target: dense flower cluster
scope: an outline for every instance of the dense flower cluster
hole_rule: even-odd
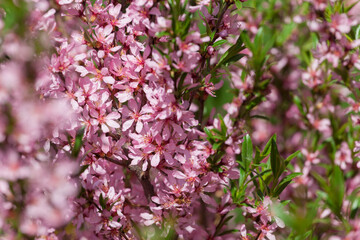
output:
[[[0,191],[0,238],[77,239],[273,239],[289,236],[305,239],[310,236],[316,239],[356,239],[360,236],[358,211],[360,207],[360,168],[359,113],[360,109],[359,72],[360,20],[352,15],[354,5],[340,1],[305,1],[299,0],[265,1],[225,0],[205,1],[165,0],[35,0],[19,1],[5,0],[0,5],[0,45]],[[23,26],[20,21],[28,21],[29,26]],[[331,228],[333,232],[326,232],[322,228]]]
[[[7,35],[4,40],[2,53],[12,59],[0,65],[0,103],[1,109],[0,124],[0,193],[1,211],[0,226],[3,239],[14,239],[17,234],[16,227],[23,233],[28,235],[47,234],[52,231],[51,227],[59,227],[71,220],[74,215],[73,210],[73,199],[78,191],[78,187],[74,180],[68,179],[69,175],[76,173],[79,166],[76,162],[71,161],[71,157],[67,155],[65,151],[52,147],[49,139],[59,135],[61,130],[71,125],[71,119],[76,119],[69,105],[62,99],[47,101],[39,99],[35,92],[35,85],[41,82],[45,75],[40,64],[35,62],[31,62],[32,46],[14,35]]]

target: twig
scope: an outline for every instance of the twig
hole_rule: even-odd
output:
[[[140,182],[144,190],[145,195],[149,203],[150,201],[151,203],[151,197],[155,195],[154,187],[153,186],[150,181],[149,171],[142,171],[141,167],[137,166],[132,166],[127,162],[123,162],[106,156],[102,157],[100,155],[96,154],[97,157],[102,158],[110,162],[115,164],[126,168],[131,172],[135,174]]]

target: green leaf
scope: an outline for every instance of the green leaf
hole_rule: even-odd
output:
[[[220,121],[221,129],[221,134],[224,136],[226,136],[227,130],[227,128],[224,121],[223,116],[222,118],[221,114],[218,114],[218,117]]]
[[[213,135],[209,129],[205,127],[204,130],[204,131],[207,135],[208,140],[212,140],[214,138]]]
[[[255,153],[254,164],[259,164],[263,158],[260,156],[260,151],[258,147],[255,148]]]
[[[224,44],[227,43],[227,40],[223,39],[222,40],[216,41],[213,45],[213,47],[216,47]]]
[[[269,169],[267,170],[266,170],[260,173],[255,175],[255,176],[248,180],[248,183],[258,178],[259,178],[268,173],[272,170]]]
[[[275,133],[270,139],[265,146],[265,147],[261,153],[261,156],[268,156],[270,153],[272,141],[272,139],[274,139],[276,143],[277,136]]]
[[[5,14],[3,18],[2,18],[4,25],[3,29],[0,32],[0,34],[6,33],[9,31],[15,31],[21,36],[23,36],[26,31],[26,29],[27,25],[25,24],[28,13],[28,5],[26,1],[21,0],[17,1],[9,0],[1,0],[0,3],[0,8],[2,8],[5,12]]]
[[[327,182],[326,181],[321,175],[314,171],[311,171],[312,178],[313,176],[321,187],[322,189],[326,189],[327,185]]]
[[[341,213],[342,205],[345,192],[345,186],[343,174],[339,166],[335,166],[332,174],[330,177],[330,185],[328,189],[327,188],[328,196],[328,203],[331,210],[340,218],[342,218]]]
[[[84,164],[86,165],[82,165],[79,170],[76,174],[75,176],[77,177],[81,175],[90,165],[88,164]]]
[[[360,39],[360,25],[356,28],[355,35],[355,39]]]
[[[239,0],[235,0],[235,4],[238,10],[241,10],[243,6],[242,7],[242,2]]]
[[[84,125],[81,129],[79,129],[76,135],[75,140],[74,147],[73,147],[71,155],[75,158],[79,155],[83,142],[82,140],[84,135],[85,129]]]
[[[293,158],[297,157],[300,152],[299,150],[297,151],[286,158],[285,163],[285,167],[288,165]]]
[[[222,143],[223,142],[220,142],[213,144],[212,147],[215,151],[219,149],[221,147]]]
[[[89,43],[93,45],[92,37],[91,36],[86,29],[83,29],[83,35],[85,40]]]
[[[223,64],[221,65],[228,66],[232,63],[235,62],[236,62],[242,58],[248,55],[244,54],[236,54],[236,55],[229,57],[221,63]]]
[[[270,121],[270,118],[266,116],[260,115],[254,115],[250,116],[250,118],[254,118],[261,119],[265,120]]]
[[[247,33],[246,32],[242,32],[240,36],[241,39],[244,43],[247,49],[248,48],[252,53],[254,49],[254,47]]]
[[[158,38],[165,36],[170,36],[170,33],[166,31],[160,31],[162,32],[157,32],[156,35],[157,39]]]
[[[239,230],[235,229],[230,229],[232,230],[227,230],[217,235],[219,236],[226,235],[227,234],[239,232]]]
[[[232,46],[223,54],[218,63],[214,68],[213,71],[219,67],[224,64],[228,64],[231,61],[235,61],[233,60],[239,59],[244,56],[239,56],[238,54],[241,50],[245,49],[241,36],[239,36],[235,44]]]
[[[303,174],[301,173],[293,173],[283,178],[275,189],[274,188],[273,195],[271,196],[275,197],[279,196],[284,189],[291,183],[294,178],[299,176]]]
[[[304,116],[306,115],[303,108],[302,103],[302,102],[298,96],[294,96],[293,99],[293,100],[295,104],[298,108],[301,114]]]
[[[242,145],[242,159],[244,162],[244,164],[246,172],[249,170],[249,166],[252,161],[253,155],[253,147],[251,139],[249,135],[247,134],[244,138]]]
[[[183,73],[180,78],[178,82],[178,86],[177,87],[179,94],[182,94],[183,88],[183,84],[185,79],[187,75],[187,73]]]
[[[280,45],[284,44],[291,35],[296,26],[296,23],[292,22],[290,23],[285,25],[280,33],[277,38],[277,43]]]
[[[216,230],[217,231],[221,229],[222,229],[223,226],[230,220],[235,216],[231,215],[229,216],[228,216],[221,222],[220,223],[217,227]]]
[[[271,139],[271,143],[270,158],[271,167],[274,177],[275,182],[280,176],[284,170],[284,161],[281,157],[278,151],[276,143],[274,139]]]
[[[99,201],[100,205],[104,211],[105,208],[106,210],[106,202],[107,202],[105,198],[104,200],[102,193],[101,193],[99,197]]]
[[[355,2],[346,7],[345,6],[345,11],[344,12],[346,13],[352,9],[352,8],[360,2],[356,1]]]
[[[263,96],[261,95],[259,96],[258,96],[251,100],[251,101],[247,106],[246,104],[246,109],[248,112],[261,103],[267,99]]]

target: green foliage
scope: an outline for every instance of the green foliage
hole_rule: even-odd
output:
[[[281,174],[282,174],[285,169],[285,165],[284,160],[280,155],[277,148],[276,141],[273,139],[271,139],[270,156],[271,169],[275,180],[277,181],[277,180]]]
[[[285,161],[280,155],[276,143],[276,135],[272,136],[261,152],[258,148],[255,148],[255,157],[254,154],[254,150],[250,136],[246,134],[243,140],[241,153],[238,158],[240,176],[238,180],[231,180],[229,188],[234,202],[240,204],[240,206],[245,196],[245,191],[248,185],[251,183],[255,186],[256,190],[254,193],[254,198],[259,198],[261,199],[265,196],[278,197],[287,186],[291,183],[293,179],[301,175],[301,173],[292,173],[283,177],[279,182],[280,177],[286,173],[286,168],[290,161],[297,156],[299,152],[292,153]]]
[[[28,12],[27,2],[23,1],[24,0],[16,1],[16,2],[12,0],[4,0],[0,1],[0,9],[3,9],[6,13],[3,19],[4,23],[4,27],[2,30],[2,34],[5,34],[10,31],[14,31],[22,37],[25,33],[26,27],[27,27],[25,23],[27,18]]]
[[[242,158],[244,162],[245,168],[246,173],[249,169],[249,166],[253,158],[253,147],[251,139],[249,135],[248,134],[244,137],[242,145]]]
[[[213,72],[214,71],[218,68],[224,65],[224,66],[228,66],[230,64],[239,60],[243,57],[247,55],[243,54],[238,53],[246,48],[245,47],[243,44],[243,42],[240,36],[239,36],[235,44],[230,47],[221,57],[219,61],[215,67],[213,68]]]
[[[81,127],[83,128],[79,129],[77,133],[76,133],[74,145],[72,149],[71,154],[74,158],[78,157],[79,154],[83,143],[83,138],[85,130],[85,127]]]

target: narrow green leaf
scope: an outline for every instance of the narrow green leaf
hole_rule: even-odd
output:
[[[343,174],[339,166],[335,166],[332,174],[330,178],[330,186],[328,189],[328,194],[329,206],[334,213],[335,214],[339,217],[341,218],[341,212],[345,190],[345,186]]]
[[[226,136],[227,130],[227,128],[224,121],[223,116],[222,118],[221,114],[218,114],[218,117],[220,121],[221,128],[221,132],[223,136]]]
[[[85,129],[84,125],[81,129],[79,129],[76,135],[75,140],[74,147],[73,147],[71,155],[75,158],[79,155],[81,149],[82,143],[83,145],[83,140],[82,140],[84,135]]]
[[[209,140],[213,139],[213,136],[211,132],[208,128],[207,129],[205,126],[204,131],[207,135],[208,139]]]
[[[248,183],[256,179],[257,178],[261,177],[266,174],[270,172],[272,170],[269,169],[267,170],[266,170],[260,173],[255,175],[255,176],[248,180]]]
[[[277,136],[275,133],[270,139],[265,146],[265,147],[261,153],[261,156],[268,156],[270,152],[272,141],[272,139],[274,139],[276,143]]]
[[[212,147],[214,150],[217,150],[221,147],[222,143],[223,142],[220,142],[213,144]]]
[[[252,161],[253,155],[253,147],[251,139],[249,135],[247,134],[244,138],[242,145],[242,158],[244,162],[245,170],[247,171],[249,170],[249,166]]]
[[[260,115],[254,115],[250,116],[250,118],[254,118],[261,119],[265,120],[270,121],[270,118],[266,116]]]
[[[222,40],[216,41],[213,45],[213,47],[216,47],[224,44],[227,43],[227,40],[223,39]]]
[[[293,100],[295,104],[298,108],[301,114],[304,116],[306,115],[303,108],[302,103],[302,102],[298,96],[294,96],[293,99]]]
[[[355,35],[355,39],[360,39],[360,25],[356,28]]]
[[[237,57],[239,59],[244,56],[238,56],[234,58],[241,50],[245,49],[241,36],[239,36],[235,44],[228,49],[221,57],[218,63],[215,67],[214,70],[221,66],[222,65],[229,62],[231,59],[236,60]]]
[[[187,73],[183,73],[180,78],[178,82],[178,86],[177,87],[178,89],[182,89],[184,81],[187,75]]]
[[[99,197],[99,201],[100,205],[104,211],[105,208],[106,210],[106,201],[103,197],[103,196],[102,192]]]
[[[292,22],[291,23],[284,25],[283,29],[282,30],[278,36],[277,39],[278,44],[282,45],[283,43],[287,41],[287,40],[291,35],[296,26],[296,23]]]
[[[293,173],[283,178],[275,189],[273,193],[273,197],[275,197],[279,196],[284,189],[291,183],[294,178],[299,176],[303,174],[301,173]]]
[[[283,161],[284,161],[281,157],[278,151],[276,143],[274,139],[272,139],[271,142],[270,159],[271,167],[274,177],[275,182],[280,176],[284,170],[284,165]]]
[[[259,164],[263,158],[260,156],[260,151],[258,147],[256,147],[255,151],[254,164]]]
[[[297,157],[300,152],[299,150],[297,151],[286,158],[285,163],[285,167],[288,165],[293,158]]]
[[[227,230],[217,235],[219,236],[226,235],[227,234],[239,232],[239,230],[235,229],[230,229],[232,230]]]

